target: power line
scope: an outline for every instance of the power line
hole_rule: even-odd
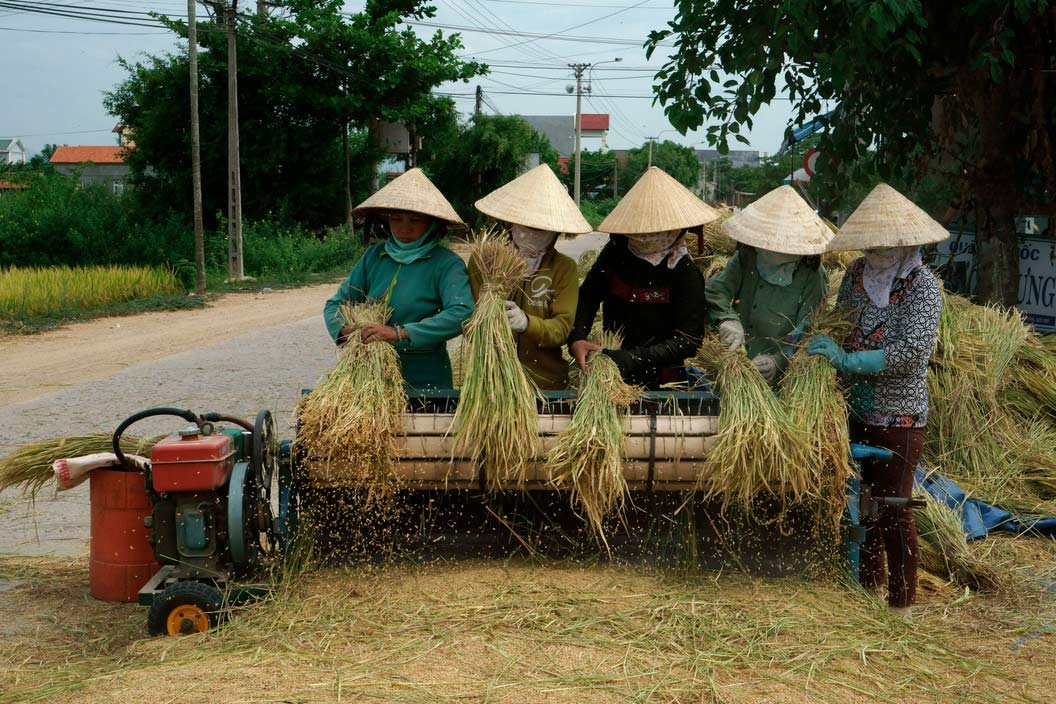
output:
[[[644,4],[632,5],[600,5],[581,3],[553,2],[548,2],[537,0],[486,0],[489,2],[496,2],[508,4],[521,5],[551,6],[562,7],[572,7],[598,9],[615,9],[628,10],[632,9],[655,10],[670,10],[674,9],[672,5],[665,6],[661,5],[649,6]]]
[[[630,10],[645,4],[648,0],[642,0],[634,5],[620,9],[589,21],[585,22],[548,34],[527,39],[520,43],[523,45],[544,39],[559,38],[558,35],[562,35],[570,31],[588,26]],[[488,53],[493,50],[478,53]],[[526,32],[524,36],[529,36]]]
[[[46,34],[58,34],[88,36],[152,36],[169,35],[170,32],[94,32],[79,31],[59,30],[52,30],[25,28],[0,27],[0,31],[7,31]]]
[[[404,23],[409,25],[479,33],[497,34],[530,38],[524,42],[512,45],[509,48],[544,39],[549,40],[601,45],[611,45],[637,47],[642,47],[646,41],[644,37],[640,39],[609,37],[600,37],[585,35],[562,35],[563,32],[591,24],[586,23],[558,32],[546,34],[503,30],[499,28],[489,27],[478,27],[419,21],[408,21]],[[475,56],[486,53],[508,47],[475,52]],[[668,42],[660,42],[657,46],[675,46]]]

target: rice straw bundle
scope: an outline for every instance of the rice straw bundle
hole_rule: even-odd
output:
[[[959,515],[944,503],[937,500],[925,491],[919,491],[926,501],[925,507],[914,509],[913,513],[918,533],[922,567],[928,571],[946,578],[961,586],[967,586],[977,590],[993,591],[1000,587],[1000,580],[997,572],[992,565],[974,554],[968,545]]]
[[[696,259],[695,262],[705,279],[708,279],[724,270],[731,256],[720,253],[716,253]]]
[[[517,347],[505,313],[505,301],[512,291],[527,275],[527,264],[511,243],[491,231],[485,231],[477,240],[470,262],[482,276],[483,284],[472,316],[463,328],[463,380],[454,420],[454,456],[470,458],[483,463],[492,489],[499,489],[509,481],[522,486],[529,463],[539,456],[538,426],[536,401],[538,394],[518,358]]]
[[[371,499],[387,496],[395,486],[394,471],[397,459],[396,439],[402,432],[403,416],[407,402],[398,354],[393,345],[383,342],[364,343],[357,330],[368,324],[386,324],[392,312],[386,302],[368,301],[363,303],[343,305],[341,310],[347,324],[357,329],[348,339],[338,364],[325,380],[299,402],[297,409],[299,421],[298,442],[303,444],[306,466],[313,481],[328,485],[365,486]]]
[[[855,471],[849,455],[849,434],[847,405],[834,368],[824,357],[807,354],[805,344],[794,353],[780,384],[781,397],[790,418],[799,423],[811,446],[810,458],[805,469],[813,472],[813,480],[822,498],[820,509],[831,521],[832,529],[837,530],[846,502],[846,483]],[[828,334],[838,342],[843,339],[849,325],[844,319],[842,312],[823,313],[819,311],[812,316],[812,331]]]
[[[547,460],[552,482],[556,487],[571,486],[573,500],[577,503],[597,538],[607,546],[603,530],[604,521],[612,512],[621,513],[627,486],[622,467],[623,433],[622,418],[628,407],[641,395],[642,389],[625,383],[615,362],[607,355],[596,353],[587,361],[586,370],[581,374],[578,398],[570,424],[558,437],[556,445],[548,453]],[[604,333],[592,339],[606,349],[619,349],[623,341],[614,333]]]
[[[822,264],[828,272],[837,271],[844,272],[855,260],[863,256],[863,252],[859,250],[848,250],[842,251],[828,252],[822,255]]]
[[[25,494],[33,496],[53,477],[52,464],[55,460],[113,451],[112,434],[99,433],[40,441],[23,445],[0,460],[0,490],[21,487]],[[148,455],[153,446],[161,437],[142,438],[124,434],[121,439],[121,449],[127,455]]]
[[[707,370],[714,370],[721,397],[718,432],[715,445],[709,452],[701,482],[708,498],[720,498],[724,509],[738,503],[748,511],[755,496],[768,495],[778,498],[783,506],[821,497],[813,472],[808,469],[813,450],[810,439],[793,420],[742,349],[727,353],[714,334],[705,337],[694,365]]]

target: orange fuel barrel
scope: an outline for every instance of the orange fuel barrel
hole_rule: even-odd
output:
[[[144,526],[144,517],[151,514],[151,502],[146,492],[144,473],[137,471],[118,471],[107,469],[95,469],[90,477],[91,527],[90,571],[90,592],[93,597],[107,601],[132,602],[137,600],[138,592],[160,568],[154,560],[153,549],[148,541],[149,531]]]

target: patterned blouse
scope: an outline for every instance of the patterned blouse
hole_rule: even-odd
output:
[[[896,278],[891,290],[889,306],[880,309],[870,301],[863,285],[864,259],[860,258],[850,265],[838,292],[837,305],[848,310],[854,326],[844,346],[850,352],[881,349],[885,351],[886,369],[878,374],[865,376],[847,376],[842,380],[849,385],[848,404],[853,418],[867,425],[885,427],[923,428],[926,424],[929,407],[927,387],[927,369],[936,339],[942,303],[940,286],[936,277],[926,266],[917,267],[905,278]]]

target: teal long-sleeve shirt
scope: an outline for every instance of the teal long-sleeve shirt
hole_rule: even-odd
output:
[[[761,277],[756,266],[756,254],[753,248],[740,247],[727,263],[723,271],[707,280],[705,288],[706,301],[711,314],[711,325],[717,325],[725,320],[735,319],[740,321],[745,331],[746,351],[750,358],[760,354],[769,354],[774,356],[782,372],[789,360],[785,355],[785,339],[803,319],[807,317],[824,297],[827,289],[827,274],[822,266],[814,267],[803,261],[797,268],[790,286],[782,287],[768,283]]]
[[[335,294],[324,305],[324,318],[330,335],[337,342],[343,322],[340,312],[340,303],[383,299],[392,285],[389,304],[393,312],[387,324],[403,326],[409,338],[393,344],[399,353],[404,380],[408,386],[417,389],[452,387],[451,365],[445,343],[460,334],[463,322],[473,313],[474,304],[466,267],[458,256],[444,247],[436,247],[423,257],[407,265],[400,265],[386,254],[383,241],[368,248]]]

